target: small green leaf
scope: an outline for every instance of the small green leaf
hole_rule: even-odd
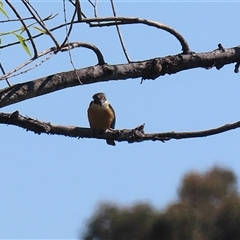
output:
[[[44,34],[46,34],[46,31],[44,29],[34,26],[33,27],[33,28]]]
[[[51,19],[55,18],[58,14],[58,13],[54,15],[52,14],[51,14],[43,19],[43,21],[51,20]]]
[[[26,41],[21,35],[14,33],[13,33],[17,38],[19,41],[21,45],[27,53],[31,56],[30,50],[29,49],[27,45],[26,46]]]
[[[1,1],[0,7],[0,11],[5,17],[9,19],[8,15],[7,14],[3,8],[2,7],[3,5]]]
[[[21,34],[26,30],[24,26],[22,26],[21,29],[20,35]]]

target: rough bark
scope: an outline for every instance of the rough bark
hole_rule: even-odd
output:
[[[129,143],[147,141],[160,141],[164,142],[173,139],[180,139],[191,138],[204,137],[221,133],[238,128],[240,127],[240,121],[231,124],[227,124],[223,126],[213,129],[203,131],[189,132],[176,132],[154,133],[148,134],[144,132],[144,124],[137,127],[133,129],[129,129],[115,130],[111,129],[106,131],[100,130],[93,130],[89,128],[78,127],[72,126],[64,126],[51,124],[50,122],[45,122],[27,117],[21,116],[17,110],[11,114],[5,113],[0,113],[0,123],[4,124],[13,125],[17,126],[37,134],[42,134],[42,133],[54,135],[59,135],[78,138],[87,138],[108,139],[112,139],[119,142],[125,141]]]
[[[57,73],[49,76],[19,84],[0,90],[0,107],[2,107],[26,100],[35,97],[50,93],[62,89],[79,85],[116,80],[121,80],[142,78],[143,80],[148,79],[155,79],[166,74],[173,74],[185,70],[196,68],[201,68],[208,69],[215,67],[218,69],[222,68],[225,64],[237,63],[235,67],[235,72],[239,71],[236,66],[239,66],[240,58],[240,45],[232,48],[224,49],[219,43],[219,48],[211,52],[197,53],[192,52],[185,54],[181,54],[152,59],[143,61],[133,62],[125,64],[113,65],[108,64],[98,65],[67,72]]]

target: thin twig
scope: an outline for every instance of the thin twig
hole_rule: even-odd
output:
[[[98,27],[111,26],[115,26],[116,24],[120,25],[133,24],[144,24],[146,25],[155,27],[159,29],[162,29],[170,33],[176,37],[179,41],[182,47],[183,53],[185,54],[191,52],[187,42],[180,33],[170,27],[160,23],[145,19],[128,17],[106,17],[102,18],[86,18],[82,19],[81,23],[89,23],[87,24],[94,22],[106,22],[108,23],[95,24],[91,24],[90,27]],[[61,24],[49,30],[51,32],[70,24],[72,24],[73,23],[69,22],[67,23]],[[8,47],[14,45],[19,44],[19,42],[14,42],[4,45],[0,46],[0,49]],[[43,35],[43,33],[39,33],[31,38],[36,38]],[[74,21],[73,24],[77,23],[79,23],[78,21]]]
[[[26,7],[33,17],[41,26],[44,25],[45,27],[45,24],[43,20],[39,14],[36,10],[30,3],[28,0],[23,0],[23,2]],[[40,24],[39,22],[40,20]]]
[[[97,17],[97,6],[98,2],[99,1],[95,0],[95,3],[94,3],[90,0],[87,1],[93,6],[94,10],[94,15],[96,19]]]
[[[69,30],[68,31],[67,24],[66,25],[66,36],[64,40],[59,48],[59,50],[65,45],[68,40],[73,27],[73,25],[74,19],[77,13],[77,9],[75,8],[70,24]],[[64,16],[64,20],[66,24],[67,22],[66,11],[65,0],[63,0]]]
[[[10,78],[14,76],[12,74],[18,71],[24,67],[28,65],[38,58],[43,56],[54,51],[57,48],[53,47],[43,51],[42,52],[37,54],[37,56],[35,56],[24,63],[23,63],[20,65],[16,67],[12,70],[6,73],[2,76],[0,77],[0,81],[6,79],[6,78]]]
[[[76,73],[77,79],[78,79],[80,84],[82,84],[82,83],[78,75],[75,67],[73,61],[71,53],[69,46],[69,38],[73,25],[74,24],[71,24],[69,30],[68,29],[67,24],[66,27],[66,37],[60,47],[57,51],[61,50],[61,49],[67,42],[68,49],[68,53],[70,61],[70,62],[72,65],[72,66]],[[63,0],[64,18],[65,23],[67,22],[66,9],[66,7],[65,0]],[[73,22],[75,17],[77,13],[77,8],[75,8],[74,13],[72,17],[71,23],[72,22]],[[57,53],[56,51],[55,53]]]
[[[0,61],[0,68],[3,74],[5,75],[5,71]],[[8,86],[11,86],[10,81],[9,83],[8,78],[6,78],[6,83],[7,81]]]
[[[190,51],[190,49],[187,42],[180,33],[179,33],[174,29],[168,26],[161,23],[145,19],[138,18],[122,17],[104,17],[106,18],[101,18],[83,19],[82,23],[83,22],[91,23],[94,22],[106,22],[108,23],[95,24],[91,24],[90,27],[98,27],[111,26],[115,26],[116,24],[120,25],[133,24],[140,24],[138,23],[144,24],[150,26],[156,27],[156,28],[164,30],[170,33],[176,37],[178,39],[182,46],[182,49],[183,53],[189,53]]]
[[[23,0],[23,3],[26,7],[33,17],[41,27],[45,30],[46,34],[50,36],[50,37],[53,41],[57,48],[58,46],[59,48],[59,45],[57,41],[54,36],[53,36],[51,32],[46,26],[44,23],[44,22],[38,13],[35,9],[30,3],[29,1]]]
[[[79,7],[76,8],[78,9],[79,12],[79,9],[80,9],[80,12],[81,12],[81,16],[83,16],[84,18],[87,18],[86,15],[83,12],[82,13],[81,6],[80,6],[80,0],[77,0],[76,3],[79,2]],[[72,0],[69,0],[70,3],[72,3],[73,6],[76,7],[75,3]],[[79,16],[78,16],[78,20],[79,20]],[[81,17],[81,20],[82,20],[82,17]],[[78,22],[81,22],[81,21],[78,21]],[[80,8],[79,7],[80,7]],[[78,8],[79,8],[79,9]],[[78,13],[79,14],[79,13]]]
[[[94,14],[94,15],[97,19],[97,10],[98,0],[95,0]]]
[[[103,56],[100,50],[94,45],[88,43],[80,42],[71,42],[73,43],[64,44],[66,45],[61,48],[61,51],[68,51],[73,48],[80,47],[88,48],[89,49],[93,51],[96,55],[98,59],[98,65],[104,65],[105,63],[104,57]]]
[[[13,34],[17,32],[22,31],[22,28],[19,29],[10,31],[10,32],[1,33],[1,36],[8,35],[13,33]],[[30,27],[35,25],[37,22],[38,21],[36,21],[32,23],[28,25],[27,24],[27,28],[31,28]],[[45,21],[47,21],[51,18],[49,18],[50,16],[47,17],[42,19],[43,23]],[[19,44],[19,40],[18,42],[8,44],[10,45],[8,46],[4,46],[6,47],[13,46],[11,45]],[[32,39],[36,38],[36,35],[31,37],[34,38]],[[40,35],[46,34],[45,32]],[[2,46],[0,46],[0,48],[1,50]],[[26,39],[27,42],[29,39]],[[34,19],[33,17],[32,19]]]
[[[74,42],[66,44],[59,50],[63,52],[65,51],[69,51],[71,49],[78,47],[82,47],[87,48],[93,51],[96,55],[98,59],[98,64],[100,65],[104,65],[105,63],[104,58],[100,50],[94,45],[88,43],[80,42]],[[34,57],[30,59],[26,62],[17,67],[0,77],[0,81],[5,79],[13,77],[13,75],[12,74],[18,71],[24,67],[28,65],[38,58],[43,56],[52,52],[55,53],[58,49],[58,48],[54,46],[40,53],[38,53],[37,57]]]
[[[118,25],[119,24],[116,24],[116,28],[118,33],[119,38],[124,54],[128,62],[130,63],[131,61],[126,50],[121,34],[120,29]],[[114,7],[113,0],[110,0],[111,4],[114,17],[116,17],[116,12]]]
[[[94,2],[93,4],[91,0],[88,0],[89,3],[94,7],[95,7]]]
[[[22,19],[18,12],[14,7],[9,1],[10,0],[6,0],[6,2],[15,14],[19,19],[19,20],[22,24],[27,33],[29,39],[32,45],[34,52],[34,56],[37,56],[37,49],[32,37],[30,32],[24,21]]]
[[[14,22],[18,21],[19,23],[19,19],[9,19],[5,20],[1,20],[0,23],[3,23]],[[26,20],[31,20],[35,18],[32,17],[25,17],[27,18],[23,18],[21,19],[25,21]]]
[[[49,54],[46,58],[41,60],[40,62],[35,64],[34,66],[30,67],[27,69],[18,73],[14,74],[11,75],[10,78],[26,73],[35,68],[41,65],[48,60],[54,55],[54,52],[49,52],[51,53],[47,53]]]

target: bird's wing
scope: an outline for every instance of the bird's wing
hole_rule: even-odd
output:
[[[116,121],[116,117],[115,112],[112,106],[111,105],[110,103],[109,106],[109,107],[112,112],[113,112],[114,116],[114,118],[111,123],[110,128],[114,129],[115,127]]]

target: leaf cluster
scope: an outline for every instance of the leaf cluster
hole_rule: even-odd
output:
[[[29,30],[30,28],[34,29],[43,34],[47,34],[47,32],[42,28],[38,26],[38,21],[36,21],[33,17],[30,17],[25,19],[26,20],[35,20],[31,23],[26,25],[21,26],[19,29],[13,30],[6,32],[2,32],[0,33],[0,37],[1,37],[8,35],[12,35],[16,37],[19,43],[28,55],[32,55],[30,50],[27,44],[27,38],[23,36],[23,32],[24,34],[28,28]],[[10,18],[8,14],[4,8],[3,2],[1,0],[0,3],[0,13],[5,16],[4,17],[8,19],[7,21],[2,21],[2,23],[10,23],[16,20]],[[52,20],[58,14],[54,15],[50,14],[50,15],[40,20],[44,23],[45,21]],[[24,20],[20,18],[20,14],[18,17],[19,17],[18,21],[20,22]],[[0,45],[1,43],[1,38],[0,39]]]
[[[151,205],[143,203],[137,204],[130,207],[124,207],[109,203],[100,204],[97,211],[89,220],[87,224],[86,230],[83,235],[83,239],[87,240],[108,239],[123,239],[127,240],[138,239],[159,239],[157,240],[166,239],[170,240],[185,239],[214,240],[229,239],[227,240],[240,239],[240,196],[237,190],[237,186],[236,177],[232,171],[217,167],[215,167],[203,174],[197,173],[190,173],[185,176],[179,189],[179,201],[169,205],[165,211],[161,211],[154,209]]]

